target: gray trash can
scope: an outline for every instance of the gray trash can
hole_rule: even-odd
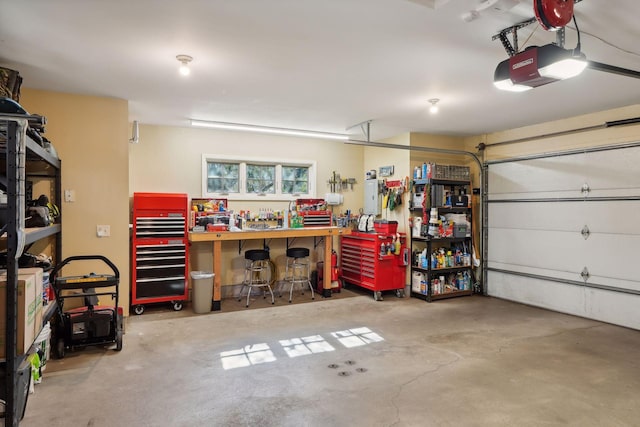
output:
[[[214,273],[203,271],[191,271],[192,285],[192,304],[194,312],[200,314],[211,312],[213,291],[213,281]]]

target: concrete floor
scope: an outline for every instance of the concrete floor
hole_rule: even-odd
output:
[[[388,297],[376,303],[368,294],[350,298],[318,300],[312,303],[292,305],[278,304],[268,308],[189,316],[188,306],[183,312],[157,311],[129,318],[122,353],[92,347],[49,362],[42,382],[31,396],[22,426],[493,426],[636,426],[640,424],[640,332],[491,298],[475,296],[428,303],[417,299]]]

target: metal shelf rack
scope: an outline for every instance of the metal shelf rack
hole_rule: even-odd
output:
[[[0,156],[4,160],[1,164],[0,184],[5,190],[7,195],[6,224],[0,230],[0,239],[5,242],[7,251],[6,300],[6,307],[0,307],[5,310],[6,331],[5,336],[5,360],[1,363],[4,369],[4,390],[5,402],[4,421],[6,426],[17,426],[22,416],[27,397],[28,390],[19,390],[19,373],[26,361],[28,351],[22,354],[17,354],[17,309],[18,259],[31,244],[50,236],[55,236],[54,257],[59,257],[61,253],[61,224],[55,224],[48,227],[29,229],[24,228],[25,187],[26,177],[34,177],[53,180],[53,201],[57,206],[61,206],[61,161],[26,134],[29,126],[42,126],[46,123],[44,117],[32,115],[12,114],[0,114]],[[45,323],[55,313],[56,305],[53,301],[47,308],[43,317]],[[19,396],[20,391],[25,396]]]

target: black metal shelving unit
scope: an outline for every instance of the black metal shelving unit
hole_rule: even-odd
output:
[[[1,229],[0,238],[6,243],[7,261],[6,308],[5,358],[0,364],[4,373],[4,393],[5,399],[4,418],[5,426],[17,426],[23,415],[21,401],[25,406],[28,393],[28,384],[26,390],[21,390],[19,386],[26,361],[29,351],[17,355],[17,323],[18,259],[31,244],[50,236],[55,236],[54,259],[61,258],[61,224],[56,224],[41,228],[25,229],[25,185],[27,178],[51,179],[53,183],[51,201],[61,207],[61,161],[26,134],[29,126],[43,126],[46,120],[40,116],[13,114],[0,114],[0,156],[3,160],[0,184],[7,194],[6,225]],[[47,322],[56,311],[55,302],[51,302],[44,311],[43,324]],[[18,394],[25,393],[24,397]]]
[[[426,300],[430,302],[435,300],[455,297],[472,295],[473,292],[471,288],[466,290],[459,290],[438,294],[434,294],[430,284],[433,277],[447,274],[467,271],[470,272],[472,265],[465,265],[440,268],[433,268],[429,267],[425,268],[414,265],[412,265],[411,270],[421,272],[427,275],[429,283],[427,293],[423,294],[412,291],[410,296]],[[426,245],[427,253],[431,253],[435,244],[446,244],[462,242],[469,242],[471,237],[459,238],[428,238],[415,236],[417,237],[412,237],[412,247],[415,242],[422,242]]]
[[[417,266],[413,258],[411,265],[411,274],[412,286],[410,295],[429,302],[441,299],[472,295],[473,291],[471,283],[469,289],[457,289],[446,292],[436,293],[432,287],[432,281],[436,276],[447,275],[460,272],[466,272],[471,275],[473,265],[459,265],[441,268],[432,268],[430,259],[427,267]],[[466,243],[471,250],[472,242],[472,235],[470,231],[468,236],[462,237],[447,237],[415,236],[412,228],[411,243],[412,259],[416,248],[421,249],[426,248],[429,257],[434,249],[435,245],[448,246],[457,243]],[[414,180],[414,188],[418,185],[426,186],[433,185],[439,185],[455,189],[465,189],[465,193],[470,196],[471,182],[463,180],[437,179],[428,179]],[[427,212],[431,207],[437,208],[439,215],[450,213],[466,214],[471,223],[471,209],[467,206],[443,206],[432,202],[430,192],[425,191],[426,205]],[[413,272],[419,272],[424,274],[427,280],[426,293],[415,292],[413,288]],[[423,213],[424,208],[422,206],[411,206],[409,210]],[[429,222],[423,222],[426,226]],[[423,214],[423,218],[428,217]]]

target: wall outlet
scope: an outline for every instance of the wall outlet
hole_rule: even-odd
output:
[[[97,236],[100,237],[109,237],[110,235],[110,225],[97,225]]]
[[[64,191],[64,201],[67,202],[75,202],[75,190],[67,189],[65,190]]]

